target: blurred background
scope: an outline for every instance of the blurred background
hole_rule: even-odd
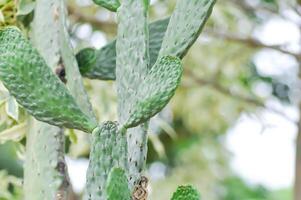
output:
[[[203,32],[184,60],[184,76],[179,89],[169,105],[151,121],[150,128],[147,173],[151,180],[150,189],[150,200],[163,200],[168,199],[177,186],[188,183],[196,186],[200,191],[204,200],[301,200],[301,120],[299,116],[301,111],[300,79],[301,59],[301,0],[219,0]],[[25,138],[28,115],[16,103],[3,86],[0,87],[0,200],[22,200],[22,182]],[[70,31],[74,48],[78,51],[85,47],[100,48],[113,40],[116,34],[116,14],[96,6],[89,0],[68,0],[68,7],[70,18]],[[88,164],[89,148],[89,138],[87,134],[73,130],[66,130],[66,147],[68,168],[75,195],[74,199],[78,199],[85,185],[85,175]],[[99,121],[116,120],[116,95],[114,82],[84,79],[85,84]],[[176,0],[151,0],[150,21],[164,18],[170,15],[175,5]],[[0,11],[0,24],[2,19]]]

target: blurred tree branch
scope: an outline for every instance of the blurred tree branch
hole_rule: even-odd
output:
[[[260,4],[259,4],[256,6],[252,6],[247,3],[243,0],[226,0],[229,2],[233,5],[240,7],[245,13],[253,15],[256,15],[256,12],[261,12],[268,13],[268,14],[276,16],[289,21],[289,19],[282,13],[277,11],[279,10],[273,8],[269,6],[263,6]],[[297,0],[300,1],[301,1],[301,0]]]
[[[235,93],[228,88],[225,87],[220,84],[212,79],[204,79],[196,76],[192,71],[187,68],[185,68],[185,75],[187,75],[189,77],[200,86],[209,86],[215,90],[225,95],[243,102],[253,105],[257,107],[260,107],[268,110],[283,117],[289,121],[295,124],[296,124],[295,120],[294,120],[288,116],[283,112],[280,110],[274,108],[268,107],[259,99],[248,97],[238,93]]]
[[[216,38],[231,42],[235,42],[244,44],[252,48],[266,48],[275,50],[280,52],[286,54],[290,55],[294,57],[298,60],[301,60],[301,55],[297,53],[284,49],[281,45],[269,45],[262,42],[254,38],[248,37],[249,38],[233,35],[228,33],[224,33],[211,30],[209,30],[207,29],[206,31],[208,35],[212,36]]]
[[[68,4],[68,13],[70,14],[71,20],[72,18],[74,22],[89,23],[94,27],[102,31],[112,33],[112,32],[116,32],[117,28],[116,23],[109,21],[101,21],[96,18],[96,17],[86,14],[84,13],[86,12],[81,12],[80,8],[70,4]]]

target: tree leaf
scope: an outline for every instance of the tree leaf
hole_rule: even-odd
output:
[[[4,130],[5,131],[0,132],[0,144],[2,144],[8,141],[13,141],[17,142],[19,141],[25,136],[26,132],[27,122],[26,122],[19,124]]]
[[[18,7],[17,11],[18,9],[17,15],[27,15],[29,14],[34,10],[35,6],[35,0],[19,0],[18,3]]]
[[[5,105],[6,112],[8,115],[9,116],[15,120],[18,121],[19,117],[19,108],[18,104],[15,99],[11,96],[7,99],[6,106]]]

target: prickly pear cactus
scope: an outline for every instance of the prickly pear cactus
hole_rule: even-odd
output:
[[[74,62],[75,58],[72,54],[72,50],[67,43],[69,37],[66,33],[65,16],[65,1],[59,0],[20,0],[18,14],[23,15],[29,14],[34,7],[34,17],[31,28],[31,41],[45,60],[48,66],[53,72],[62,71],[67,73],[67,77],[58,77],[67,79],[67,86],[71,94],[76,97],[76,101],[84,113],[92,119],[96,118],[91,113],[89,101],[87,99],[81,80],[79,79],[80,75],[77,66]],[[63,129],[44,123],[32,119],[29,128],[27,136],[26,153],[26,159],[24,171],[25,180],[24,183],[25,200],[41,200],[39,199],[51,200],[55,199],[62,200],[67,200],[70,186],[67,168],[64,158],[65,146],[65,138]]]
[[[120,124],[124,124],[130,116],[130,111],[136,101],[136,96],[138,85],[142,82],[147,72],[149,63],[148,42],[147,10],[148,7],[143,0],[124,0],[121,6],[118,10],[118,30],[116,48],[117,59],[116,60],[116,76],[118,100],[118,116]],[[142,126],[127,130],[128,150],[129,172],[129,178],[131,191],[136,182],[140,179],[140,174],[144,167],[146,156],[146,145],[147,137],[146,135],[147,125],[140,125]],[[139,154],[145,154],[142,156]]]
[[[163,109],[168,102],[174,94],[176,89],[179,85],[182,74],[182,67],[181,60],[178,58],[169,56],[165,56],[160,58],[156,64],[149,70],[143,82],[138,86],[136,94],[138,98],[133,107],[130,111],[130,115],[124,126],[128,128],[134,127],[146,121]]]
[[[149,39],[150,67],[152,67],[156,61],[160,50],[160,55],[170,55],[182,58],[185,56],[190,47],[198,37],[211,13],[216,0],[201,0],[203,1],[195,0],[190,1],[184,0],[178,0],[176,8],[170,19],[159,20],[150,24],[149,27]],[[99,50],[85,49],[79,52],[77,58],[82,75],[93,79],[108,80],[115,80],[115,50],[115,42],[113,42]],[[94,59],[89,59],[94,56]]]
[[[116,42],[114,41],[112,42],[101,49],[96,51],[95,49],[91,48],[87,48],[79,52],[76,56],[81,74],[86,77],[93,79],[108,80],[115,80],[116,76],[115,77],[116,61],[116,50],[115,48]]]
[[[118,126],[116,122],[105,122],[93,131],[92,135],[92,139],[90,157],[90,161],[88,170],[87,175],[87,184],[84,199],[89,200],[107,200],[107,194],[105,193],[105,189],[107,185],[107,179],[112,168],[116,167],[120,167],[122,169],[127,169],[127,144],[126,137],[123,133],[118,130]]]
[[[31,13],[34,7],[34,18],[31,39],[33,45],[15,28],[6,28],[0,32],[0,78],[11,93],[24,108],[36,118],[49,124],[31,119],[29,133],[27,139],[27,159],[25,165],[25,199],[36,200],[44,199],[49,200],[56,199],[67,200],[68,177],[64,159],[64,137],[62,129],[51,125],[73,128],[92,133],[92,140],[89,166],[87,176],[87,185],[83,199],[96,200],[129,200],[132,193],[134,199],[140,199],[139,186],[146,161],[148,120],[157,113],[161,111],[174,94],[180,82],[182,71],[181,59],[198,36],[210,13],[215,0],[178,0],[174,14],[169,18],[148,25],[149,0],[123,0],[121,6],[118,0],[94,0],[94,2],[112,11],[118,11],[118,29],[117,40],[98,51],[91,49],[86,49],[77,55],[78,66],[71,47],[66,22],[66,8],[64,0],[21,0],[20,9],[23,14]],[[87,77],[108,80],[116,80],[118,99],[118,113],[119,125],[115,122],[105,122],[98,126],[87,95],[82,82],[80,72]],[[200,199],[197,193],[192,187],[179,187],[171,200]],[[143,197],[147,198],[147,187],[143,184]],[[44,31],[50,27],[50,31]]]
[[[189,185],[187,186],[179,186],[176,191],[173,195],[171,199],[172,200],[199,200],[201,199],[199,194],[197,190],[191,186]]]
[[[167,55],[176,56],[182,58],[186,53],[189,49],[191,45],[195,42],[202,30],[207,20],[211,13],[216,0],[178,0],[174,11],[172,15],[164,37],[159,55]]]
[[[120,5],[120,4],[119,0],[93,0],[94,2],[95,3],[103,7],[108,9],[109,10],[116,12],[118,8]]]
[[[146,143],[147,135],[147,121],[167,104],[174,93],[179,83],[182,71],[180,59],[172,56],[183,56],[196,39],[200,32],[204,23],[209,15],[215,0],[198,1],[196,0],[191,1],[179,0],[177,4],[177,8],[172,16],[162,43],[158,58],[154,66],[150,66],[149,51],[149,35],[147,23],[147,15],[148,1],[138,1],[124,0],[122,5],[118,10],[118,30],[116,46],[116,76],[118,99],[118,103],[119,119],[124,128],[136,127],[133,129],[128,129],[127,133],[128,137],[129,161],[129,175],[131,188],[136,184],[139,179],[145,163],[147,147]],[[170,35],[172,31],[178,33],[183,37]],[[178,30],[183,30],[182,36]],[[138,125],[145,122],[144,126]],[[193,20],[189,25],[189,19]],[[135,143],[130,143],[135,140]],[[196,17],[192,13],[196,15]]]
[[[15,28],[7,28],[0,32],[0,77],[3,83],[20,104],[31,114],[39,120],[58,126],[62,126],[70,128],[74,128],[89,132],[91,132],[96,126],[96,122],[83,113],[74,99],[66,89],[62,82],[57,78],[46,64],[44,60],[40,55],[22,35],[20,31]]]
[[[110,43],[102,48],[98,50],[91,48],[87,48],[80,51],[76,56],[80,70],[81,74],[86,77],[93,79],[108,80],[115,80],[116,78],[115,72],[116,66],[116,39]],[[149,66],[153,66],[156,62],[159,51],[160,50],[163,38],[169,22],[169,18],[165,18],[167,19],[159,20],[149,24],[149,46],[150,62]]]
[[[106,188],[107,198],[109,200],[130,200],[131,198],[131,193],[128,187],[128,184],[127,177],[123,169],[119,168],[113,168],[110,173],[108,179],[108,183]]]
[[[39,200],[43,199],[48,200],[56,199],[65,200],[68,186],[69,186],[68,181],[67,170],[64,159],[64,140],[65,140],[63,132],[60,128],[53,126],[31,119],[30,122],[30,129],[27,135],[26,154],[24,177],[24,188],[25,200]]]

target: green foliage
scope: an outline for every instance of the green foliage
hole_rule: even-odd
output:
[[[21,105],[28,110],[28,112],[34,116],[39,120],[44,121],[57,126],[64,126],[68,128],[74,128],[89,132],[91,132],[96,126],[95,121],[84,114],[80,109],[74,99],[66,89],[62,82],[54,75],[39,54],[16,28],[7,28],[0,33],[0,77],[6,87]]]
[[[109,200],[130,200],[131,198],[131,193],[128,187],[128,184],[126,175],[123,169],[119,168],[113,168],[110,173],[108,179],[108,183],[106,188],[107,198]]]
[[[13,175],[17,177],[22,177],[23,171],[22,164],[19,159],[17,155],[17,152],[19,148],[20,144],[19,144],[12,142],[6,142],[5,144],[1,144],[0,147],[0,170],[4,170],[4,169],[9,173],[7,174]]]
[[[191,186],[179,186],[176,191],[173,195],[171,199],[172,200],[200,200],[200,196],[197,190]]]
[[[16,25],[17,22],[16,17],[16,2],[13,0],[4,0],[0,1],[0,29],[6,26],[12,25]]]
[[[35,6],[35,0],[19,0],[18,6],[18,10],[17,14],[20,15],[27,15],[29,14],[34,10]]]
[[[18,200],[23,199],[22,192],[22,180],[13,176],[9,175],[5,170],[0,170],[0,181],[1,179],[0,186],[0,200]]]
[[[87,185],[84,197],[84,199],[92,200],[105,199],[106,195],[104,191],[107,186],[107,179],[112,168],[119,167],[123,169],[127,169],[127,145],[126,136],[118,130],[118,124],[114,122],[104,122],[100,127],[95,129],[92,134],[92,140],[90,156],[90,161],[88,170],[87,175]]]
[[[120,5],[120,4],[119,0],[93,0],[94,2],[95,3],[105,8],[106,8],[111,11],[116,12]]]
[[[226,192],[225,193],[225,197],[224,195],[223,200],[232,200],[251,199],[256,199],[260,200],[267,199],[269,193],[268,190],[261,186],[258,186],[252,187],[246,184],[241,178],[237,177],[230,177],[223,181],[223,185]]]

